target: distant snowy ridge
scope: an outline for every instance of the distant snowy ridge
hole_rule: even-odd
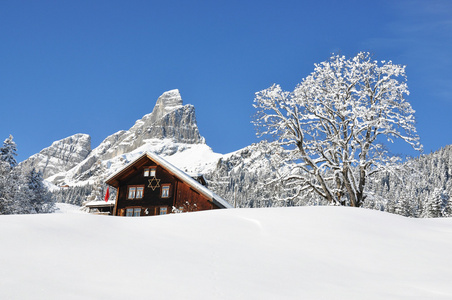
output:
[[[121,169],[126,165],[146,152],[152,152],[162,156],[171,163],[175,165],[182,170],[189,173],[204,173],[214,167],[221,155],[213,152],[212,149],[205,144],[191,144],[175,143],[170,139],[149,139],[142,146],[130,152],[115,156],[115,157],[103,160],[98,160],[93,164],[87,159],[71,170],[47,178],[46,180],[58,185],[82,186],[88,184],[92,184],[99,181],[103,182],[109,177]],[[82,173],[79,171],[84,169],[85,164],[92,166]]]
[[[44,179],[60,172],[69,170],[85,159],[91,153],[91,139],[89,135],[85,134],[76,134],[58,141],[53,142],[52,145],[44,149],[38,153],[32,156],[20,164],[20,167],[29,170],[34,169],[42,171]]]

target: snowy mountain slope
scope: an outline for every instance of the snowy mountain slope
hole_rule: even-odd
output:
[[[91,139],[89,135],[85,134],[76,134],[55,142],[50,146],[37,153],[21,163],[19,167],[29,170],[34,169],[39,170],[43,173],[43,177],[46,178],[63,171],[66,171],[72,168],[85,159],[91,151]]]
[[[279,151],[273,143],[262,141],[262,142],[248,146],[232,153],[221,156],[214,168],[207,169],[204,176],[208,181],[210,188],[227,199],[237,207],[254,207],[285,206],[289,203],[278,202],[276,198],[284,196],[284,191],[276,184],[269,184],[277,178],[279,172],[283,171],[285,167],[276,161],[275,151]]]
[[[204,144],[191,144],[177,143],[170,139],[152,139],[146,140],[143,145],[134,150],[112,158],[103,160],[99,159],[93,164],[87,159],[78,166],[62,174],[57,174],[46,179],[60,185],[65,184],[76,186],[91,184],[99,180],[102,182],[107,178],[141,155],[145,152],[154,152],[163,157],[171,163],[188,173],[204,173],[213,167],[221,156],[221,154],[214,153],[211,148]],[[83,163],[88,163],[92,165],[80,175],[80,168],[83,168]]]
[[[200,134],[197,126],[194,107],[188,104],[184,106],[178,90],[172,90],[162,94],[158,99],[152,112],[136,122],[129,130],[120,131],[108,137],[81,162],[70,170],[64,170],[45,179],[57,185],[80,185],[104,179],[117,170],[110,168],[120,167],[144,151],[153,151],[162,155],[171,155],[179,151],[183,151],[199,145],[204,149],[195,160],[200,160],[199,156],[209,151],[204,139]]]
[[[341,207],[293,207],[284,208],[220,210],[142,218],[121,218],[83,214],[15,215],[0,217],[0,241],[4,246],[0,250],[0,299],[149,299],[284,299],[452,299],[452,260],[448,259],[452,249],[452,219],[412,219],[376,211]]]

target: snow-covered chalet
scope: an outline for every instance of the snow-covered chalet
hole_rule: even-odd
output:
[[[228,202],[208,189],[203,183],[202,178],[194,178],[182,171],[154,153],[150,152],[146,152],[134,161],[130,163],[121,170],[106,180],[107,184],[117,189],[116,201],[113,212],[114,216],[145,216],[160,215],[175,212],[186,212],[226,208],[233,208]]]

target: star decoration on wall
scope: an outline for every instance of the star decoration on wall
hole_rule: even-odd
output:
[[[155,178],[157,177],[152,177],[154,178],[148,180],[149,184],[148,187],[152,188],[153,192],[156,188],[160,187],[160,179]]]

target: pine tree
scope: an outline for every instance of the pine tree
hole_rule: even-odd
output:
[[[3,144],[3,147],[0,148],[0,160],[8,163],[11,169],[15,167],[17,164],[17,160],[16,162],[15,156],[17,156],[17,148],[16,144],[13,140],[13,136],[11,135],[6,139]]]
[[[17,168],[11,169],[11,166],[6,161],[0,161],[0,214],[25,214],[35,212],[31,209],[30,200],[31,192],[27,185],[23,175],[21,173]]]
[[[443,203],[442,192],[439,188],[435,188],[435,189],[428,198],[424,206],[424,208],[423,212],[421,216],[425,218],[434,218],[441,217],[441,212]]]
[[[401,197],[395,204],[394,209],[394,213],[397,214],[407,217],[411,217],[412,215],[412,211],[409,199],[405,197]]]
[[[441,197],[442,197],[441,216],[442,217],[451,217],[452,215],[452,205],[450,197],[445,191],[442,191]]]
[[[392,197],[388,199],[387,200],[385,207],[385,211],[391,213],[396,213],[396,203],[393,199],[392,201]]]
[[[93,184],[90,195],[86,198],[86,203],[82,203],[85,204],[92,201],[101,201],[103,197],[103,193],[102,182],[99,180]]]
[[[51,194],[46,187],[43,182],[43,177],[41,171],[35,172],[37,171],[33,168],[31,172],[28,174],[27,178],[28,186],[32,193],[30,200],[32,209],[33,209],[38,213],[48,213],[54,211],[54,204],[55,202]]]
[[[12,136],[5,140],[4,145],[0,149],[0,214],[25,214],[36,213],[53,212],[54,204],[51,195],[44,186],[41,172],[37,172],[33,170],[25,176],[23,171],[20,167],[16,167],[17,163],[15,159],[17,148]]]
[[[10,184],[9,175],[11,170],[9,164],[4,161],[0,160],[0,214],[9,214],[11,213],[12,201],[10,190]]]

